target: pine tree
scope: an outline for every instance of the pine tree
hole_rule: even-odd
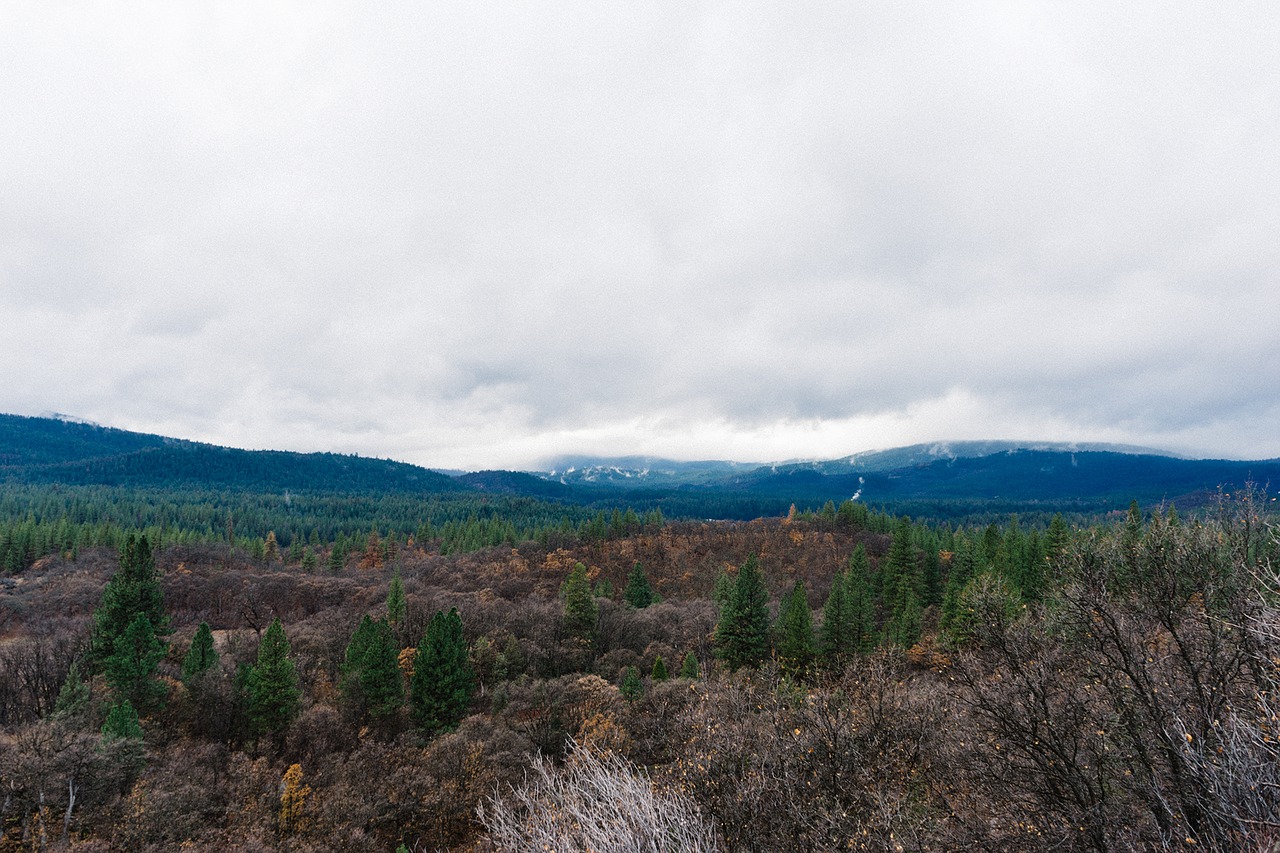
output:
[[[811,613],[804,584],[797,580],[790,594],[785,597],[781,603],[778,620],[775,630],[775,648],[783,667],[791,673],[803,675],[809,669],[815,655],[815,645]]]
[[[936,548],[930,548],[925,551],[922,569],[921,605],[925,607],[940,605],[943,591],[940,556]]]
[[[957,534],[955,538],[955,549],[952,556],[950,572],[944,592],[940,620],[940,627],[955,639],[956,635],[952,628],[961,614],[962,593],[968,584],[978,573],[978,559],[972,542],[962,534]]]
[[[399,651],[393,632],[384,620],[375,621],[365,614],[346,649],[340,685],[346,705],[360,718],[367,716],[378,723],[385,723],[395,716],[403,702],[403,682],[399,667]]]
[[[146,713],[159,707],[166,696],[167,688],[156,676],[157,666],[166,653],[165,647],[156,636],[149,618],[140,612],[113,644],[113,651],[103,664],[103,671],[107,681],[117,696],[131,703],[133,707]]]
[[[623,697],[629,702],[633,702],[641,696],[643,692],[643,685],[640,678],[638,670],[635,666],[628,666],[621,681],[619,689]]]
[[[101,730],[102,737],[106,741],[123,739],[142,740],[143,734],[137,713],[127,698],[115,704],[109,710]]]
[[[91,647],[91,659],[96,666],[101,666],[114,654],[116,642],[138,615],[143,615],[149,620],[154,634],[164,637],[168,632],[168,619],[164,611],[163,596],[153,555],[146,536],[137,539],[130,533],[120,548],[119,569],[115,572],[104,590],[101,604],[94,613],[94,628]]]
[[[256,664],[248,671],[246,687],[248,695],[250,721],[255,734],[279,734],[291,723],[298,711],[301,692],[295,667],[290,658],[291,649],[281,623],[277,617],[262,635]]]
[[[854,653],[868,653],[876,647],[876,600],[872,587],[870,560],[863,545],[858,544],[849,558],[845,579],[845,599],[848,610],[847,622],[849,635],[848,651]]]
[[[742,666],[756,667],[769,656],[769,630],[768,597],[755,555],[750,555],[741,568],[732,593],[724,607],[717,627],[715,640],[717,653],[732,670]]]
[[[654,663],[651,672],[651,677],[654,682],[666,681],[669,677],[669,672],[661,656],[660,655],[655,657]]]
[[[392,628],[396,628],[403,621],[406,611],[406,603],[401,576],[397,570],[391,581],[386,602],[386,616],[387,622]]]
[[[624,600],[633,607],[642,609],[654,603],[654,594],[646,574],[641,564],[636,561],[628,577],[628,582],[623,594]]]
[[[904,518],[898,524],[886,560],[886,568],[884,580],[884,595],[887,614],[885,629],[885,642],[905,648],[914,644],[919,638],[922,610],[920,602],[921,573],[914,546],[911,541],[910,523]]]
[[[598,609],[588,580],[586,567],[581,563],[576,563],[561,588],[561,594],[564,604],[565,629],[571,634],[589,642],[593,637],[598,617]]]
[[[712,599],[721,613],[732,598],[736,587],[737,578],[736,573],[732,573],[726,569],[722,569],[717,576],[713,586]]]
[[[1056,513],[1050,523],[1047,532],[1046,550],[1049,560],[1056,560],[1065,550],[1069,541],[1070,531],[1061,513]]]
[[[182,664],[182,680],[188,683],[205,672],[216,667],[219,659],[214,643],[211,630],[207,622],[202,621],[199,626]]]
[[[432,618],[416,652],[410,688],[410,708],[414,723],[429,735],[452,729],[463,719],[469,706],[475,682],[468,658],[468,651],[463,633],[462,621],[455,608],[447,614],[438,611]]]
[[[699,678],[701,674],[700,666],[696,655],[691,651],[686,654],[679,672],[678,677],[682,678],[695,679]]]
[[[833,580],[829,594],[823,609],[823,618],[819,633],[818,652],[825,666],[834,669],[838,667],[852,647],[849,604],[846,596],[847,580],[844,573],[838,571]]]
[[[72,718],[77,717],[89,708],[91,696],[90,686],[81,678],[78,663],[72,662],[55,702],[53,715],[58,718]]]

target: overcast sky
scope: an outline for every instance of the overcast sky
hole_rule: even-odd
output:
[[[561,452],[762,460],[825,457],[931,440],[989,438],[1128,442],[1217,457],[1280,457],[1280,6],[1273,3],[914,3],[486,2],[108,3],[0,1],[0,412],[71,414],[113,426],[251,448],[355,452],[442,467],[530,467]]]

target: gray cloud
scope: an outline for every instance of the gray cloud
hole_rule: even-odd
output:
[[[7,10],[0,31],[0,186],[0,409],[69,411],[107,423],[247,446],[361,451],[439,465],[523,465],[565,451],[771,458],[836,454],[923,439],[1008,437],[1144,442],[1218,455],[1280,455],[1280,442],[1261,424],[1277,415],[1280,202],[1278,13],[1267,8],[1145,4],[649,4],[388,6],[281,4],[21,5]]]

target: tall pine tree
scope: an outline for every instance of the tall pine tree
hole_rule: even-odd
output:
[[[126,538],[119,551],[119,566],[104,590],[101,603],[94,613],[94,623],[90,660],[98,667],[102,667],[115,651],[116,643],[137,616],[142,615],[149,621],[154,635],[165,636],[168,632],[168,619],[165,613],[158,573],[150,545],[146,537],[136,538],[131,533]]]
[[[168,689],[156,676],[157,666],[166,653],[165,647],[156,636],[150,620],[144,613],[138,613],[120,636],[114,639],[112,654],[104,661],[103,669],[106,679],[118,698],[129,701],[139,712],[148,713],[162,706]]]
[[[378,724],[385,724],[395,717],[403,702],[403,684],[398,662],[398,650],[392,630],[385,620],[374,621],[366,614],[362,619],[347,647],[340,682],[340,688],[347,708],[360,719],[367,718]]]
[[[570,634],[590,643],[594,635],[598,614],[598,608],[588,579],[585,565],[579,562],[573,568],[562,586],[561,593],[564,604],[564,616],[565,628]]]
[[[717,655],[733,670],[743,666],[756,667],[769,655],[769,629],[768,596],[757,560],[753,553],[738,571],[738,577],[724,606],[716,630],[715,642]]]
[[[818,651],[824,665],[832,669],[838,669],[843,662],[852,646],[851,638],[850,609],[846,593],[848,581],[844,572],[837,572],[832,582],[831,589],[823,609],[823,616],[819,634]]]
[[[255,734],[279,734],[291,723],[298,711],[301,692],[295,667],[290,658],[291,649],[281,623],[277,617],[262,635],[256,664],[248,671],[247,686],[250,720]]]
[[[775,648],[780,662],[785,670],[797,675],[806,674],[816,654],[811,612],[803,582],[797,580],[791,592],[782,600],[775,632]]]
[[[623,594],[624,600],[633,607],[640,609],[647,607],[654,602],[654,594],[648,578],[641,564],[636,561],[628,577],[628,582]]]
[[[475,681],[468,659],[468,652],[461,619],[455,608],[447,614],[438,611],[432,618],[415,654],[413,675],[410,686],[410,711],[414,723],[429,735],[452,729],[462,720],[468,709]]]
[[[903,519],[898,523],[886,560],[886,568],[884,574],[884,602],[886,611],[885,638],[887,643],[904,648],[911,647],[919,638],[921,623],[920,591],[922,586],[921,572],[912,539],[909,520]]]
[[[873,588],[870,560],[862,543],[856,546],[849,559],[845,579],[845,599],[848,610],[849,651],[856,653],[868,653],[876,647],[876,621],[877,603]]]

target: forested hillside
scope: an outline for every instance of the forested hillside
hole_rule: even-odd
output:
[[[0,849],[439,850],[615,849],[619,838],[651,840],[653,850],[1033,850],[1268,849],[1280,817],[1280,753],[1274,739],[1280,630],[1274,562],[1280,551],[1267,496],[1248,491],[1196,516],[1132,507],[1104,526],[1027,526],[1016,518],[974,529],[918,524],[853,503],[752,522],[698,522],[620,515],[594,533],[449,554],[438,538],[370,536],[349,551],[318,544],[307,561],[273,540],[264,548],[124,536],[116,547],[89,546],[40,559],[0,585]]]

